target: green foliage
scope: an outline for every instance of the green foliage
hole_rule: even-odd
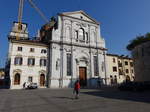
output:
[[[148,41],[150,41],[150,33],[148,33],[142,36],[138,36],[134,39],[130,41],[131,42],[127,45],[126,49],[127,47],[127,51],[128,49],[129,51],[133,49],[137,46]]]

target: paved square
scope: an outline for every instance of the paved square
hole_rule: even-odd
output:
[[[113,89],[81,89],[80,98],[80,99],[75,100],[73,94],[72,89],[38,89],[36,90],[0,90],[0,112],[149,112],[150,110],[150,92],[134,93],[136,92],[121,92],[117,90]]]

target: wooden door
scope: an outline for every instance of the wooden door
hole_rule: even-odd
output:
[[[87,82],[86,71],[86,67],[79,67],[79,78],[80,84],[82,87],[86,86]]]
[[[44,86],[45,84],[45,76],[46,75],[42,74],[40,76],[40,86]]]

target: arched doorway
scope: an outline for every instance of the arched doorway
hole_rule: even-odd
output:
[[[19,85],[20,83],[20,74],[18,73],[16,73],[14,77],[14,85]]]
[[[45,86],[45,76],[46,75],[42,74],[40,76],[40,86]]]
[[[130,82],[131,81],[129,76],[127,74],[126,78],[126,82]]]
[[[115,74],[114,79],[114,84],[117,84],[117,76]]]
[[[112,86],[114,82],[113,79],[112,75],[110,75],[110,83]]]
[[[86,74],[87,76],[86,71],[86,67],[79,67],[79,80],[81,87],[83,87],[87,86],[87,77]]]

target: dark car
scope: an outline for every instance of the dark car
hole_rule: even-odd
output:
[[[29,89],[37,89],[38,87],[37,83],[31,83],[26,87]]]

